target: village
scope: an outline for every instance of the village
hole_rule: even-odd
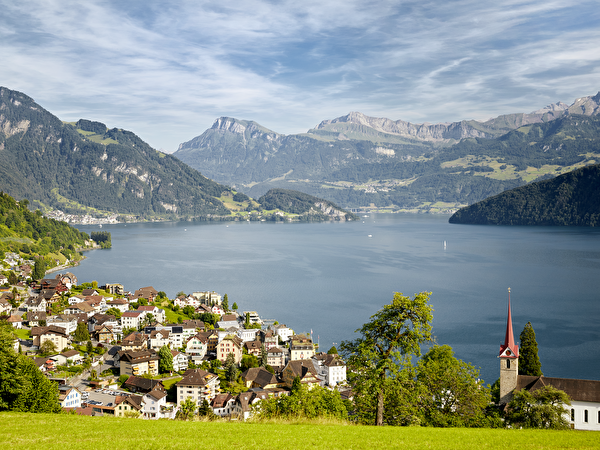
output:
[[[297,334],[289,326],[262,319],[256,311],[238,311],[236,302],[229,308],[228,298],[213,291],[200,291],[189,294],[180,293],[173,301],[151,286],[140,288],[133,293],[125,291],[123,285],[115,283],[98,287],[96,282],[81,284],[71,272],[31,282],[31,265],[14,254],[7,254],[4,261],[17,272],[20,280],[16,287],[2,289],[0,299],[0,315],[6,315],[19,336],[14,341],[15,350],[31,357],[46,376],[59,384],[59,401],[63,409],[84,415],[109,415],[150,419],[175,419],[182,408],[210,407],[211,415],[244,421],[253,414],[253,405],[265,399],[289,394],[296,379],[309,388],[319,385],[329,389],[337,389],[346,399],[350,391],[346,384],[346,366],[333,347],[328,353],[318,352],[311,333]],[[9,283],[5,275],[0,275],[0,286]]]

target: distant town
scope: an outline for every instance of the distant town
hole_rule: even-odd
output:
[[[122,284],[112,283],[98,286],[96,282],[81,283],[71,272],[61,273],[31,283],[33,261],[22,260],[16,253],[6,253],[4,261],[17,275],[19,282],[11,286],[7,277],[0,274],[0,315],[5,315],[19,336],[14,341],[14,350],[31,357],[43,374],[59,384],[59,400],[62,408],[83,415],[109,415],[150,419],[175,419],[182,408],[191,401],[197,408],[209,406],[212,414],[221,417],[244,420],[252,415],[252,405],[263,399],[289,395],[295,380],[310,388],[317,385],[338,390],[343,398],[351,394],[346,382],[346,366],[334,346],[326,353],[320,352],[310,333],[296,334],[290,326],[262,318],[257,311],[239,309],[235,302],[230,304],[227,296],[213,291],[181,292],[172,300],[152,286],[141,287],[134,292],[126,292]]]

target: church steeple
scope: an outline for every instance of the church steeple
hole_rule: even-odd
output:
[[[500,345],[500,350],[499,357],[510,358],[519,358],[518,345],[515,344],[512,323],[511,305],[510,298],[510,288],[508,288],[508,313],[506,330],[505,339],[504,345]]]
[[[500,351],[499,355],[500,361],[500,404],[506,404],[511,400],[513,391],[517,387],[518,377],[518,369],[519,353],[518,345],[515,344],[512,324],[512,320],[510,296],[510,288],[508,288],[508,313],[505,340],[504,344],[500,346]]]

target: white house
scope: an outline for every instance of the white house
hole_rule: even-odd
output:
[[[123,329],[128,328],[133,328],[137,329],[141,322],[142,318],[142,312],[134,311],[128,311],[122,314],[121,321],[121,325]]]
[[[293,330],[286,326],[287,325],[281,324],[283,325],[275,325],[274,327],[275,333],[283,342],[287,342],[294,333]]]
[[[72,408],[80,408],[82,398],[81,393],[76,387],[64,385],[60,385],[59,388],[59,400],[60,404],[63,409]]]

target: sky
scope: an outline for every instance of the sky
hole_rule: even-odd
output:
[[[370,116],[420,123],[452,122],[467,119],[485,120],[503,114],[534,111],[554,102],[572,103],[575,99],[600,92],[600,1],[502,1],[461,0],[375,1],[361,0],[245,1],[63,0],[0,0],[0,85],[24,93],[65,122],[85,118],[134,132],[155,148],[169,153],[212,126],[217,118],[225,116],[254,121],[280,134],[303,133],[323,121],[357,111]]]

